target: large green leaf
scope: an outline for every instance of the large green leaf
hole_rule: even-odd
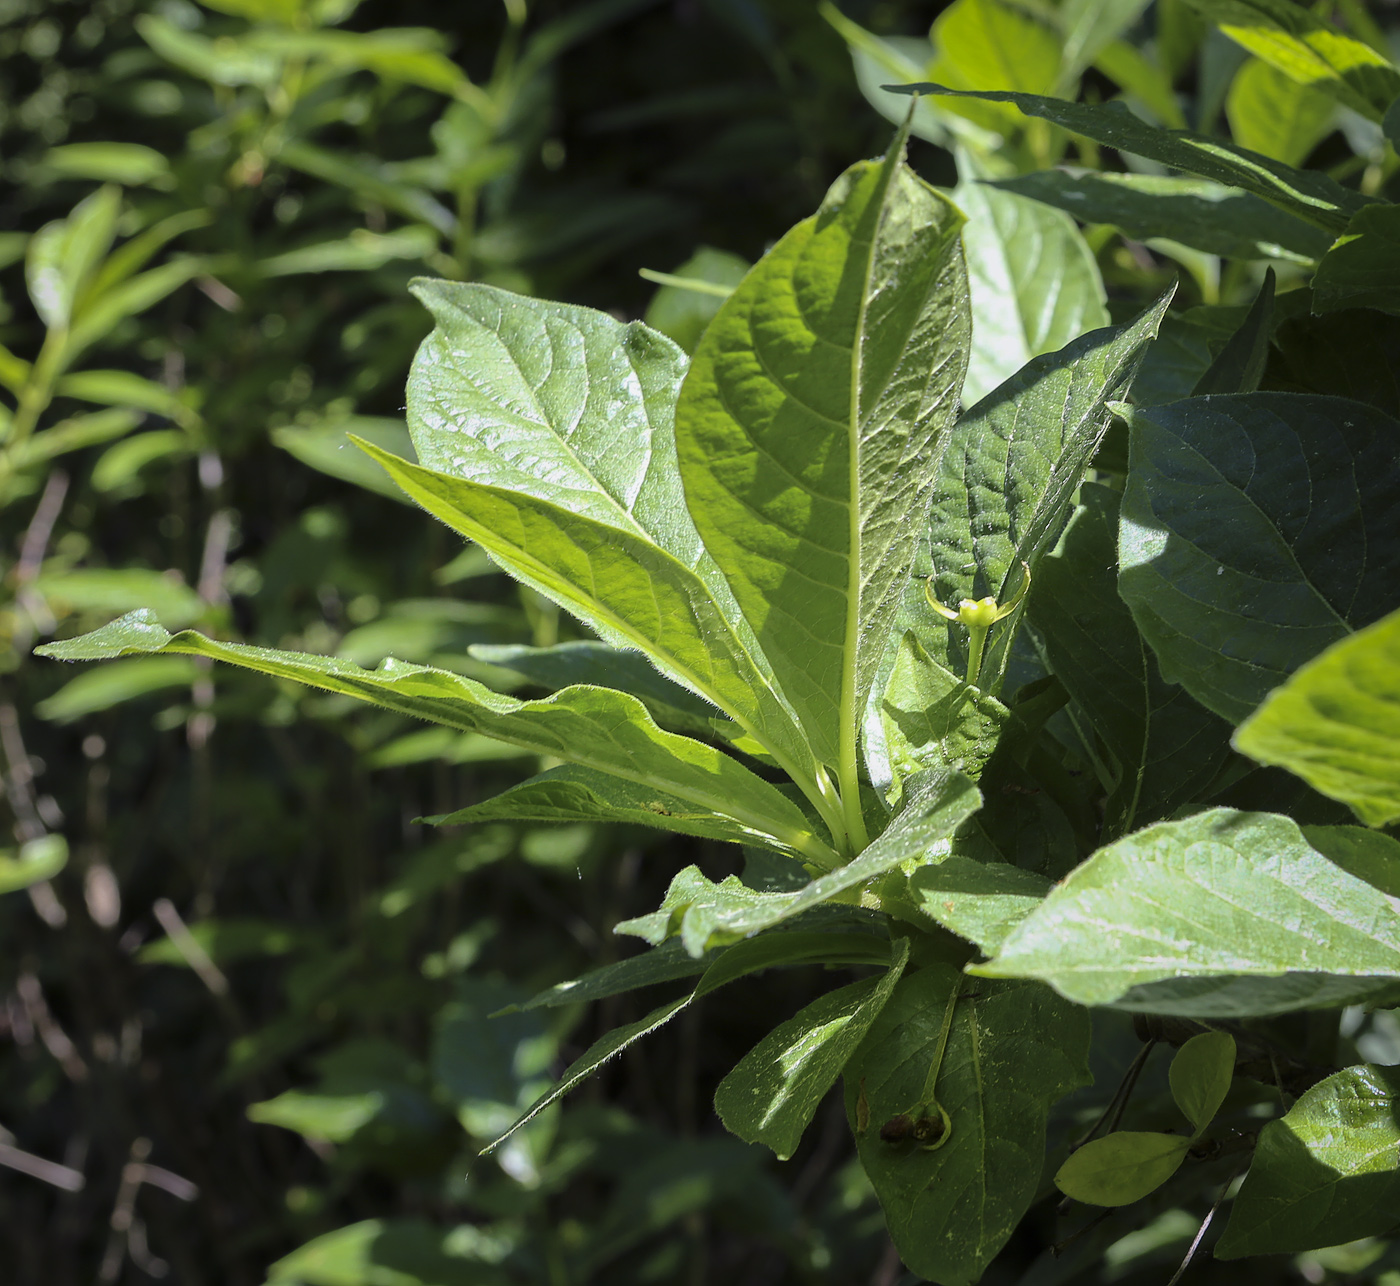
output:
[[[1292,166],[1301,166],[1316,146],[1331,130],[1337,113],[1335,103],[1328,95],[1297,81],[1260,59],[1251,58],[1237,73],[1231,83],[1225,106],[1232,136],[1239,145]]]
[[[387,660],[373,672],[345,660],[220,642],[190,630],[172,636],[147,612],[134,612],[84,637],[39,648],[41,654],[65,660],[94,660],[134,654],[181,653],[208,657],[344,695],[461,731],[476,732],[619,777],[737,819],[759,837],[773,839],[825,867],[833,864],[836,856],[814,836],[804,815],[786,797],[728,756],[701,743],[659,730],[638,700],[626,694],[596,687],[571,687],[542,700],[525,702],[495,692],[472,680],[444,670]]]
[[[821,761],[837,770],[853,833],[859,834],[856,742],[862,711],[906,582],[914,544],[928,503],[940,439],[956,408],[968,351],[967,281],[957,237],[961,219],[955,208],[904,165],[902,131],[883,161],[857,164],[833,186],[819,213],[787,233],[726,300],[698,347],[676,408],[676,430],[687,503]]]
[[[1400,1174],[1395,1161],[1400,1142],[1400,1068],[1357,1066],[1336,1073],[1309,1089],[1282,1118],[1264,1125],[1250,1170],[1235,1200],[1230,1221],[1214,1253],[1221,1259],[1315,1249],[1393,1230],[1400,1193]]]
[[[1302,777],[1316,790],[1350,805],[1365,822],[1378,826],[1400,820],[1400,611],[1395,611],[1374,625],[1333,645],[1271,693],[1236,733],[1236,748],[1260,762],[1284,767]]]
[[[761,892],[750,888],[732,875],[716,885],[693,866],[685,869],[674,878],[658,911],[617,925],[615,931],[636,935],[656,945],[678,935],[692,955],[754,934],[864,885],[903,863],[938,862],[950,852],[949,838],[982,802],[974,785],[959,773],[930,772],[908,783],[904,805],[884,833],[856,859],[792,892]]]
[[[1313,311],[1319,315],[1354,308],[1374,309],[1393,315],[1400,315],[1400,205],[1374,205],[1359,211],[1319,264],[1313,279]]]
[[[781,1160],[791,1156],[821,1102],[891,996],[909,959],[909,939],[903,938],[894,942],[889,969],[880,977],[863,980],[824,995],[769,1032],[721,1081],[715,1093],[715,1108],[726,1128],[746,1141],[767,1144]]]
[[[971,353],[961,400],[968,406],[986,396],[1034,357],[1058,350],[1084,333],[1110,324],[1097,262],[1071,218],[1017,195],[972,179],[977,173],[969,157],[963,156],[959,168],[963,180],[951,195],[969,219],[963,231],[973,324]]]
[[[907,1268],[944,1286],[963,1286],[976,1280],[1013,1232],[1040,1188],[1048,1107],[1068,1091],[1088,1083],[1089,1015],[1038,984],[971,983],[947,965],[936,965],[908,975],[899,984],[845,1073],[846,1105],[864,1167],[885,1210],[887,1225]],[[957,1004],[934,1090],[952,1125],[945,1144],[929,1152],[912,1142],[888,1143],[879,1136],[882,1124],[918,1105],[936,1052],[946,1007]]]
[[[1170,299],[1166,295],[1130,326],[1096,331],[1078,339],[1059,352],[1039,357],[961,417],[945,449],[937,494],[932,507],[930,537],[935,594],[945,603],[991,595],[1005,603],[1021,583],[1023,560],[1034,574],[1043,555],[1054,546],[1070,513],[1074,495],[1111,419],[1108,402],[1125,395]],[[914,620],[930,622],[920,638],[934,659],[948,658],[949,669],[965,670],[963,627],[943,625],[911,594]],[[982,663],[983,686],[995,693],[1009,655],[1009,642],[1020,619],[1019,612],[994,629]]]
[[[401,487],[437,516],[478,543],[515,575],[578,615],[614,644],[642,649],[679,682],[723,708],[772,749],[796,781],[813,782],[810,752],[730,591],[687,512],[677,467],[673,410],[687,360],[676,344],[636,322],[627,326],[590,309],[529,299],[479,284],[419,281],[414,288],[438,323],[415,359],[408,386],[408,421],[422,469],[370,451]]]
[[[1171,815],[1177,807],[1196,798],[1223,765],[1229,749],[1230,726],[1201,707],[1181,686],[1163,681],[1156,661],[1117,590],[1116,555],[1119,494],[1096,484],[1085,484],[1080,493],[1081,504],[1057,552],[1042,562],[1028,613],[1048,664],[1088,720],[1082,734],[1092,743],[1097,736],[1114,758],[1116,771],[1105,807],[1104,834],[1113,838],[1133,828]]]
[[[1400,423],[1369,407],[1342,399],[1275,393],[1185,399],[1170,405],[1131,411],[1130,465],[1120,529],[1120,589],[1169,682],[1179,682],[1202,704],[1236,724],[1254,710],[1270,689],[1317,653],[1400,603]]]
[[[1400,419],[1400,319],[1358,309],[1316,317],[1308,315],[1283,320],[1275,329],[1268,373],[1270,387],[1345,397],[1370,404],[1394,418]]]
[[[1384,54],[1342,31],[1293,0],[1187,0],[1241,46],[1300,83],[1315,87],[1372,120],[1380,121],[1387,108],[1400,94],[1400,74]]]
[[[1040,117],[1101,144],[1255,194],[1305,220],[1334,233],[1342,232],[1353,213],[1375,200],[1345,188],[1320,172],[1298,170],[1259,154],[1204,135],[1180,130],[1163,130],[1145,123],[1118,100],[1100,104],[1083,104],[1029,94],[982,92],[965,94],[934,83],[921,83],[895,87],[901,92],[975,97],[1014,104],[1027,114]]]
[[[1376,979],[1400,979],[1400,917],[1390,899],[1314,850],[1291,818],[1216,808],[1181,821],[1158,823],[1109,845],[1073,871],[1007,936],[994,959],[972,970],[985,976],[1037,978],[1079,1003],[1206,1017],[1267,1013],[1337,1002],[1332,996],[1361,996],[1376,989]],[[1165,979],[1191,981],[1236,978],[1250,987],[1152,987]],[[1292,974],[1321,976],[1324,986],[1295,987]]]
[[[920,867],[908,879],[906,895],[918,909],[943,928],[975,944],[987,955],[995,954],[1008,933],[1042,901],[1051,887],[1050,879],[1006,862],[974,859],[956,851],[957,840],[954,853],[939,863]]]
[[[999,181],[995,186],[1065,210],[1084,222],[1110,224],[1134,239],[1167,238],[1208,253],[1239,259],[1277,257],[1308,264],[1323,257],[1330,245],[1329,234],[1254,195],[1209,180],[1176,176],[1107,173],[1074,175],[1058,170],[1046,170]]]

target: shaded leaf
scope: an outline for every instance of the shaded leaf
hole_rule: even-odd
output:
[[[1192,396],[1253,392],[1260,386],[1270,349],[1276,276],[1273,269],[1269,268],[1255,300],[1238,331],[1233,335],[1192,389]]]
[[[1393,315],[1400,315],[1400,206],[1376,204],[1359,211],[1319,264],[1313,279],[1313,311],[1319,315],[1354,308],[1374,309]]]
[[[1341,399],[1274,393],[1256,393],[1196,399],[1131,412],[1130,466],[1120,529],[1120,590],[1157,657],[1165,680],[1181,683],[1203,705],[1235,723],[1249,715],[1273,687],[1330,644],[1376,619],[1400,600],[1400,424],[1374,409]]]
[[[1118,1131],[1104,1137],[1092,1140],[1073,1153],[1055,1175],[1056,1186],[1069,1197],[1091,1205],[1114,1207],[1130,1204],[1146,1196],[1171,1178],[1185,1158],[1190,1144],[1190,1138],[1152,1132]]]
[[[1211,1123],[1228,1093],[1234,1074],[1236,1051],[1234,1038],[1226,1031],[1203,1032],[1191,1038],[1175,1054],[1169,1070],[1169,1084],[1174,1101],[1193,1126],[1195,1137],[1199,1137]]]

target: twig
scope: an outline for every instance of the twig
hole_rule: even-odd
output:
[[[45,1046],[71,1080],[78,1082],[85,1080],[89,1070],[73,1043],[54,1019],[48,1008],[38,979],[32,973],[24,972],[16,981],[16,991],[33,1026]]]
[[[215,996],[222,998],[229,994],[231,984],[190,931],[171,901],[160,897],[152,906],[153,913],[171,941],[193,971]]]
[[[1166,1286],[1176,1286],[1186,1272],[1194,1257],[1215,1215],[1222,1204],[1230,1187],[1245,1167],[1240,1164],[1222,1186],[1218,1196],[1206,1215],[1190,1245],[1182,1262]]]
[[[81,1172],[64,1165],[44,1159],[14,1147],[7,1143],[0,1142],[0,1165],[28,1175],[68,1192],[80,1192],[85,1185],[85,1177]]]

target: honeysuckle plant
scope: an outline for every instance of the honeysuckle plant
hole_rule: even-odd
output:
[[[723,985],[765,969],[817,964],[856,972],[763,1038],[719,1084],[714,1106],[731,1132],[791,1157],[824,1096],[841,1082],[855,1145],[906,1265],[938,1283],[976,1281],[1035,1201],[1108,1192],[1123,1157],[1151,1171],[1137,1186],[1205,1207],[1253,1155],[1220,1254],[1299,1250],[1383,1230],[1393,1218],[1396,1077],[1385,1068],[1345,1066],[1336,1031],[1299,1049],[1278,1015],[1400,1000],[1400,844],[1381,828],[1400,817],[1395,731],[1400,554],[1400,425],[1346,364],[1327,371],[1299,356],[1330,316],[1315,291],[1276,306],[1270,276],[1251,310],[1207,310],[1222,344],[1167,363],[1155,342],[1171,299],[1035,358],[971,406],[960,402],[973,336],[960,208],[905,163],[903,130],[882,159],[855,164],[727,297],[691,357],[647,326],[482,285],[422,280],[414,288],[436,322],[410,374],[408,414],[417,461],[360,443],[409,496],[594,635],[548,648],[491,648],[490,660],[553,692],[525,700],[446,670],[388,660],[378,668],[165,630],[140,612],[45,651],[69,661],[168,651],[211,657],[524,747],[554,764],[495,798],[433,821],[622,821],[744,846],[745,874],[715,881],[694,865],[676,873],[660,908],[617,927],[652,948],[542,993],[532,1006],[575,1005],[651,984],[686,982],[679,995],[597,1041],[510,1129],[520,1129],[607,1060]],[[1243,187],[1325,238],[1373,200],[1226,145],[1125,124],[1119,111],[1001,93],[1030,114]],[[1060,1103],[1089,1082],[1093,1007],[1104,1067],[1133,1045],[1123,1014],[1143,1015],[1150,1042],[1183,1045],[1170,1084],[1194,1131],[1104,1145],[1128,1114],[1133,1079]],[[1341,1223],[1310,1216],[1322,1191]],[[1127,425],[1127,455],[1107,437],[1115,420]],[[1146,362],[1154,396],[1132,393]]]

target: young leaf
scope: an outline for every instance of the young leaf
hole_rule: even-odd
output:
[[[1400,75],[1385,55],[1337,29],[1294,0],[1187,0],[1193,7],[1218,24],[1226,35],[1294,80],[1328,93],[1349,108],[1379,122],[1387,108],[1400,94]]]
[[[43,323],[52,330],[65,330],[71,325],[76,311],[101,262],[113,243],[121,201],[121,189],[105,185],[75,206],[67,219],[53,221],[45,225],[29,239],[26,258],[26,277],[30,297]]]
[[[1322,259],[1313,278],[1313,311],[1319,315],[1346,309],[1361,308],[1374,309],[1393,315],[1400,314],[1400,205],[1367,206],[1353,217],[1344,233]]]
[[[1091,332],[1056,353],[1039,357],[961,417],[948,442],[931,517],[931,548],[935,595],[944,602],[992,596],[1005,603],[1020,586],[1024,561],[1034,577],[1042,556],[1054,546],[1071,511],[1074,495],[1112,417],[1107,403],[1125,394],[1169,301],[1169,292],[1130,326]],[[993,629],[981,667],[981,687],[994,694],[1004,672],[1019,614]],[[956,648],[964,646],[961,627],[936,625],[920,638],[936,658],[951,630]]]
[[[590,309],[529,299],[483,285],[418,280],[413,287],[437,323],[415,359],[408,387],[408,419],[421,469],[370,449],[370,454],[426,509],[487,549],[507,570],[579,616],[615,645],[642,649],[673,678],[725,710],[773,750],[793,778],[811,789],[815,774],[810,752],[730,591],[687,512],[677,465],[673,417],[687,358],[673,342],[637,323],[625,325]]]
[[[148,612],[135,612],[81,638],[44,646],[39,653],[64,660],[92,660],[132,654],[177,653],[206,656],[348,696],[461,731],[477,732],[650,787],[739,820],[744,827],[802,851],[824,868],[835,864],[836,856],[812,834],[806,818],[786,797],[730,757],[701,743],[659,730],[636,698],[603,688],[581,687],[566,689],[540,701],[523,702],[448,671],[389,660],[372,672],[340,659],[219,642],[189,630],[171,637]]]
[[[726,1128],[747,1142],[766,1144],[783,1161],[792,1155],[820,1103],[888,1001],[909,959],[909,940],[903,938],[894,942],[889,969],[881,977],[863,980],[824,995],[772,1030],[721,1081],[715,1093],[715,1108]]]
[[[1193,1036],[1175,1054],[1169,1070],[1169,1084],[1174,1101],[1193,1126],[1193,1138],[1199,1138],[1213,1120],[1229,1090],[1233,1078],[1236,1056],[1235,1040],[1228,1032],[1212,1031]]]
[[[687,503],[821,761],[836,769],[852,837],[862,837],[855,741],[884,640],[892,628],[932,485],[939,440],[954,412],[967,358],[968,306],[957,210],[903,164],[903,131],[883,161],[855,165],[833,186],[819,213],[787,233],[726,300],[698,347],[676,408],[676,431]]]
[[[1146,1196],[1171,1178],[1186,1156],[1191,1141],[1186,1137],[1150,1132],[1118,1131],[1085,1144],[1070,1156],[1055,1175],[1054,1183],[1068,1197],[1091,1205],[1114,1207],[1130,1204]]]
[[[920,1276],[951,1286],[965,1286],[978,1278],[1009,1237],[1035,1197],[1039,1184],[1048,1108],[1065,1093],[1088,1082],[1089,1014],[1037,985],[971,982],[947,965],[933,965],[903,978],[844,1075],[847,1117],[856,1133],[859,1156],[885,1211],[887,1225],[906,1266]],[[920,1102],[948,1004],[956,1005],[935,1089],[952,1127],[946,1143],[931,1152],[912,1142],[890,1143],[880,1137],[880,1125]]]
[[[1341,399],[1274,393],[1255,393],[1181,401],[1167,406],[1130,410],[1130,465],[1120,528],[1120,589],[1169,682],[1179,682],[1206,707],[1238,724],[1291,672],[1352,630],[1370,624],[1400,600],[1400,424],[1371,408]]]
[[[1043,118],[1096,142],[1205,178],[1250,192],[1335,235],[1341,232],[1354,212],[1377,200],[1345,188],[1321,172],[1300,170],[1205,135],[1179,130],[1166,131],[1145,123],[1120,101],[1098,104],[1083,104],[1028,94],[956,91],[931,83],[886,87],[904,93],[964,96],[1013,103],[1027,114]]]
[[[1333,864],[1309,845],[1295,822],[1283,816],[1215,809],[1184,820],[1156,824],[1103,848],[1053,889],[1041,905],[1009,934],[994,959],[970,970],[984,976],[1039,978],[1079,1003],[1206,1018],[1275,1013],[1376,993],[1378,980],[1400,978],[1400,915],[1382,893]]]
[[[982,803],[976,788],[962,774],[930,772],[909,781],[903,807],[884,833],[856,859],[791,893],[755,892],[732,875],[715,885],[695,867],[688,868],[674,877],[659,911],[618,925],[615,931],[642,937],[655,945],[678,934],[692,955],[754,934],[859,887],[905,862],[935,862],[947,855],[949,837]]]
[[[1036,356],[1059,349],[1086,332],[1109,325],[1104,288],[1095,259],[1071,218],[994,185],[972,180],[980,177],[969,155],[959,155],[959,171],[964,179],[951,194],[968,219],[963,232],[973,323],[971,352],[962,394],[963,404],[970,405],[994,390]]]
[[[1395,611],[1379,622],[1332,646],[1273,691],[1235,734],[1235,747],[1258,762],[1286,767],[1321,792],[1347,804],[1368,824],[1378,826],[1400,820],[1400,611]]]
[[[1192,389],[1192,397],[1211,395],[1253,392],[1260,386],[1270,350],[1270,337],[1273,327],[1273,309],[1276,277],[1273,269],[1269,268],[1256,298],[1239,330],[1233,335]]]
[[[1400,1184],[1395,1158],[1400,1142],[1397,1106],[1400,1101],[1400,1068],[1356,1066],[1334,1074],[1309,1089],[1282,1118],[1264,1125],[1250,1170],[1235,1201],[1229,1223],[1214,1253],[1223,1260],[1250,1255],[1303,1251],[1385,1233],[1394,1227]]]
[[[1067,211],[1085,222],[1110,224],[1136,240],[1165,237],[1208,253],[1238,259],[1279,258],[1310,264],[1325,255],[1332,241],[1327,233],[1252,194],[1208,180],[1176,176],[1108,173],[1071,174],[1058,170],[1046,170],[999,181],[995,186]]]
[[[1112,839],[1138,826],[1170,816],[1177,807],[1196,798],[1223,765],[1229,750],[1230,726],[1198,705],[1181,686],[1165,682],[1117,589],[1116,561],[1118,494],[1108,488],[1087,482],[1080,490],[1081,504],[1057,552],[1042,561],[1028,612],[1047,663],[1089,720],[1085,735],[1100,738],[1117,763],[1119,774],[1108,794],[1104,819],[1105,834]]]

